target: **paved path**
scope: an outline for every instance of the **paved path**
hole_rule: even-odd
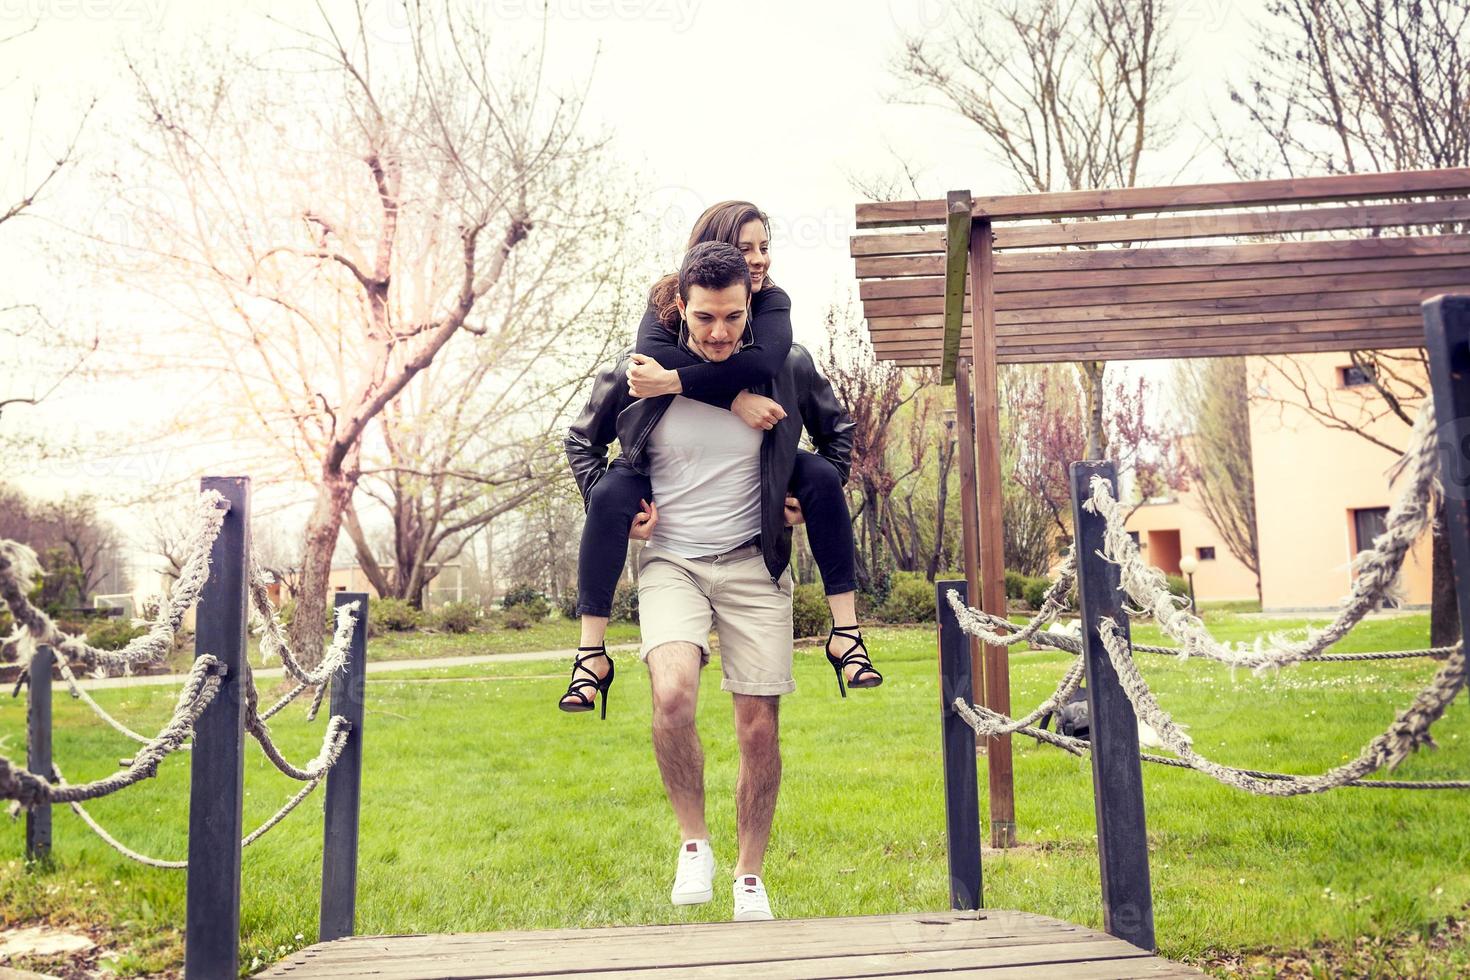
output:
[[[550,661],[571,661],[576,654],[576,650],[566,649],[419,659],[368,661],[367,670],[369,674],[505,662]],[[89,690],[155,685],[181,685],[187,676],[182,674],[155,674],[102,678],[79,678],[81,686]],[[285,677],[284,667],[255,668],[253,676],[264,679]],[[610,652],[638,650],[638,643],[609,645]]]

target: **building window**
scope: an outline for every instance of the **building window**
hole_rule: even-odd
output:
[[[1386,530],[1387,507],[1356,509],[1352,511],[1355,536],[1355,552],[1361,552],[1371,547],[1375,538]]]
[[[1370,372],[1365,368],[1355,365],[1351,365],[1338,368],[1340,387],[1351,387],[1371,384],[1372,378]]]
[[[1201,561],[1213,560],[1216,558],[1215,549],[1213,546],[1196,547],[1196,558]]]

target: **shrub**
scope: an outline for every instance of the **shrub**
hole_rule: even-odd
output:
[[[901,572],[894,575],[889,594],[879,610],[879,616],[883,621],[891,623],[932,623],[936,617],[935,587],[920,573]]]
[[[557,604],[557,608],[562,617],[569,620],[577,619],[578,593],[576,589],[564,589]]]
[[[447,602],[435,610],[430,617],[432,625],[437,629],[450,633],[468,633],[479,623],[480,611],[476,603],[467,601]]]
[[[637,586],[629,582],[619,582],[616,588],[611,609],[611,619],[615,621],[637,624],[639,620],[639,600]]]
[[[501,624],[506,628],[514,630],[524,630],[530,628],[533,623],[528,611],[528,606],[523,604],[511,606],[503,611],[501,618]]]
[[[1023,598],[1032,610],[1039,610],[1044,600],[1044,596],[1051,586],[1051,582],[1043,577],[1027,577],[1023,589]]]
[[[545,605],[547,598],[545,593],[529,585],[522,584],[513,586],[503,596],[501,605],[503,609],[509,609],[514,606],[533,606],[537,599]]]
[[[1174,595],[1188,598],[1189,590],[1187,580],[1182,575],[1166,575],[1168,590]]]
[[[793,636],[798,638],[821,635],[823,630],[829,626],[829,611],[823,588],[814,584],[796,586],[793,596]]]
[[[403,631],[415,629],[422,623],[422,613],[411,605],[407,600],[395,598],[369,598],[369,632],[375,636],[386,631]]]
[[[550,614],[551,608],[546,598],[540,595],[525,601],[516,603],[506,607],[506,611],[517,610],[531,623],[541,622]]]
[[[120,617],[116,617],[85,623],[84,628],[87,634],[87,639],[90,644],[103,650],[117,650],[122,648],[133,639],[148,632],[147,628],[142,626],[134,626],[128,621]]]
[[[1005,573],[1005,591],[1008,599],[1025,599],[1026,588],[1030,581],[1029,577],[1015,570],[1007,569]]]

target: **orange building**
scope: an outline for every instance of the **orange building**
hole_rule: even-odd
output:
[[[1351,558],[1382,531],[1384,518],[1399,486],[1388,486],[1386,472],[1407,444],[1409,426],[1390,410],[1378,391],[1357,374],[1347,353],[1312,353],[1270,358],[1248,358],[1252,468],[1254,477],[1262,609],[1266,611],[1332,610],[1351,587]],[[1194,494],[1186,491],[1169,500],[1144,503],[1127,522],[1146,560],[1169,574],[1178,574],[1181,555],[1192,554],[1200,561],[1194,579],[1196,597],[1203,600],[1255,599],[1256,582],[1250,570],[1230,553]],[[1428,530],[1407,556],[1400,581],[1406,606],[1428,606],[1430,591],[1430,546]],[[1428,387],[1422,368],[1410,361],[1395,362],[1405,381]],[[1382,446],[1323,417],[1334,417],[1386,444]]]

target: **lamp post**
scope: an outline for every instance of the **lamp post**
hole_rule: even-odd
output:
[[[1187,576],[1190,602],[1190,609],[1193,614],[1196,610],[1193,582],[1193,575],[1198,568],[1198,559],[1192,555],[1186,555],[1179,560],[1179,569]]]

